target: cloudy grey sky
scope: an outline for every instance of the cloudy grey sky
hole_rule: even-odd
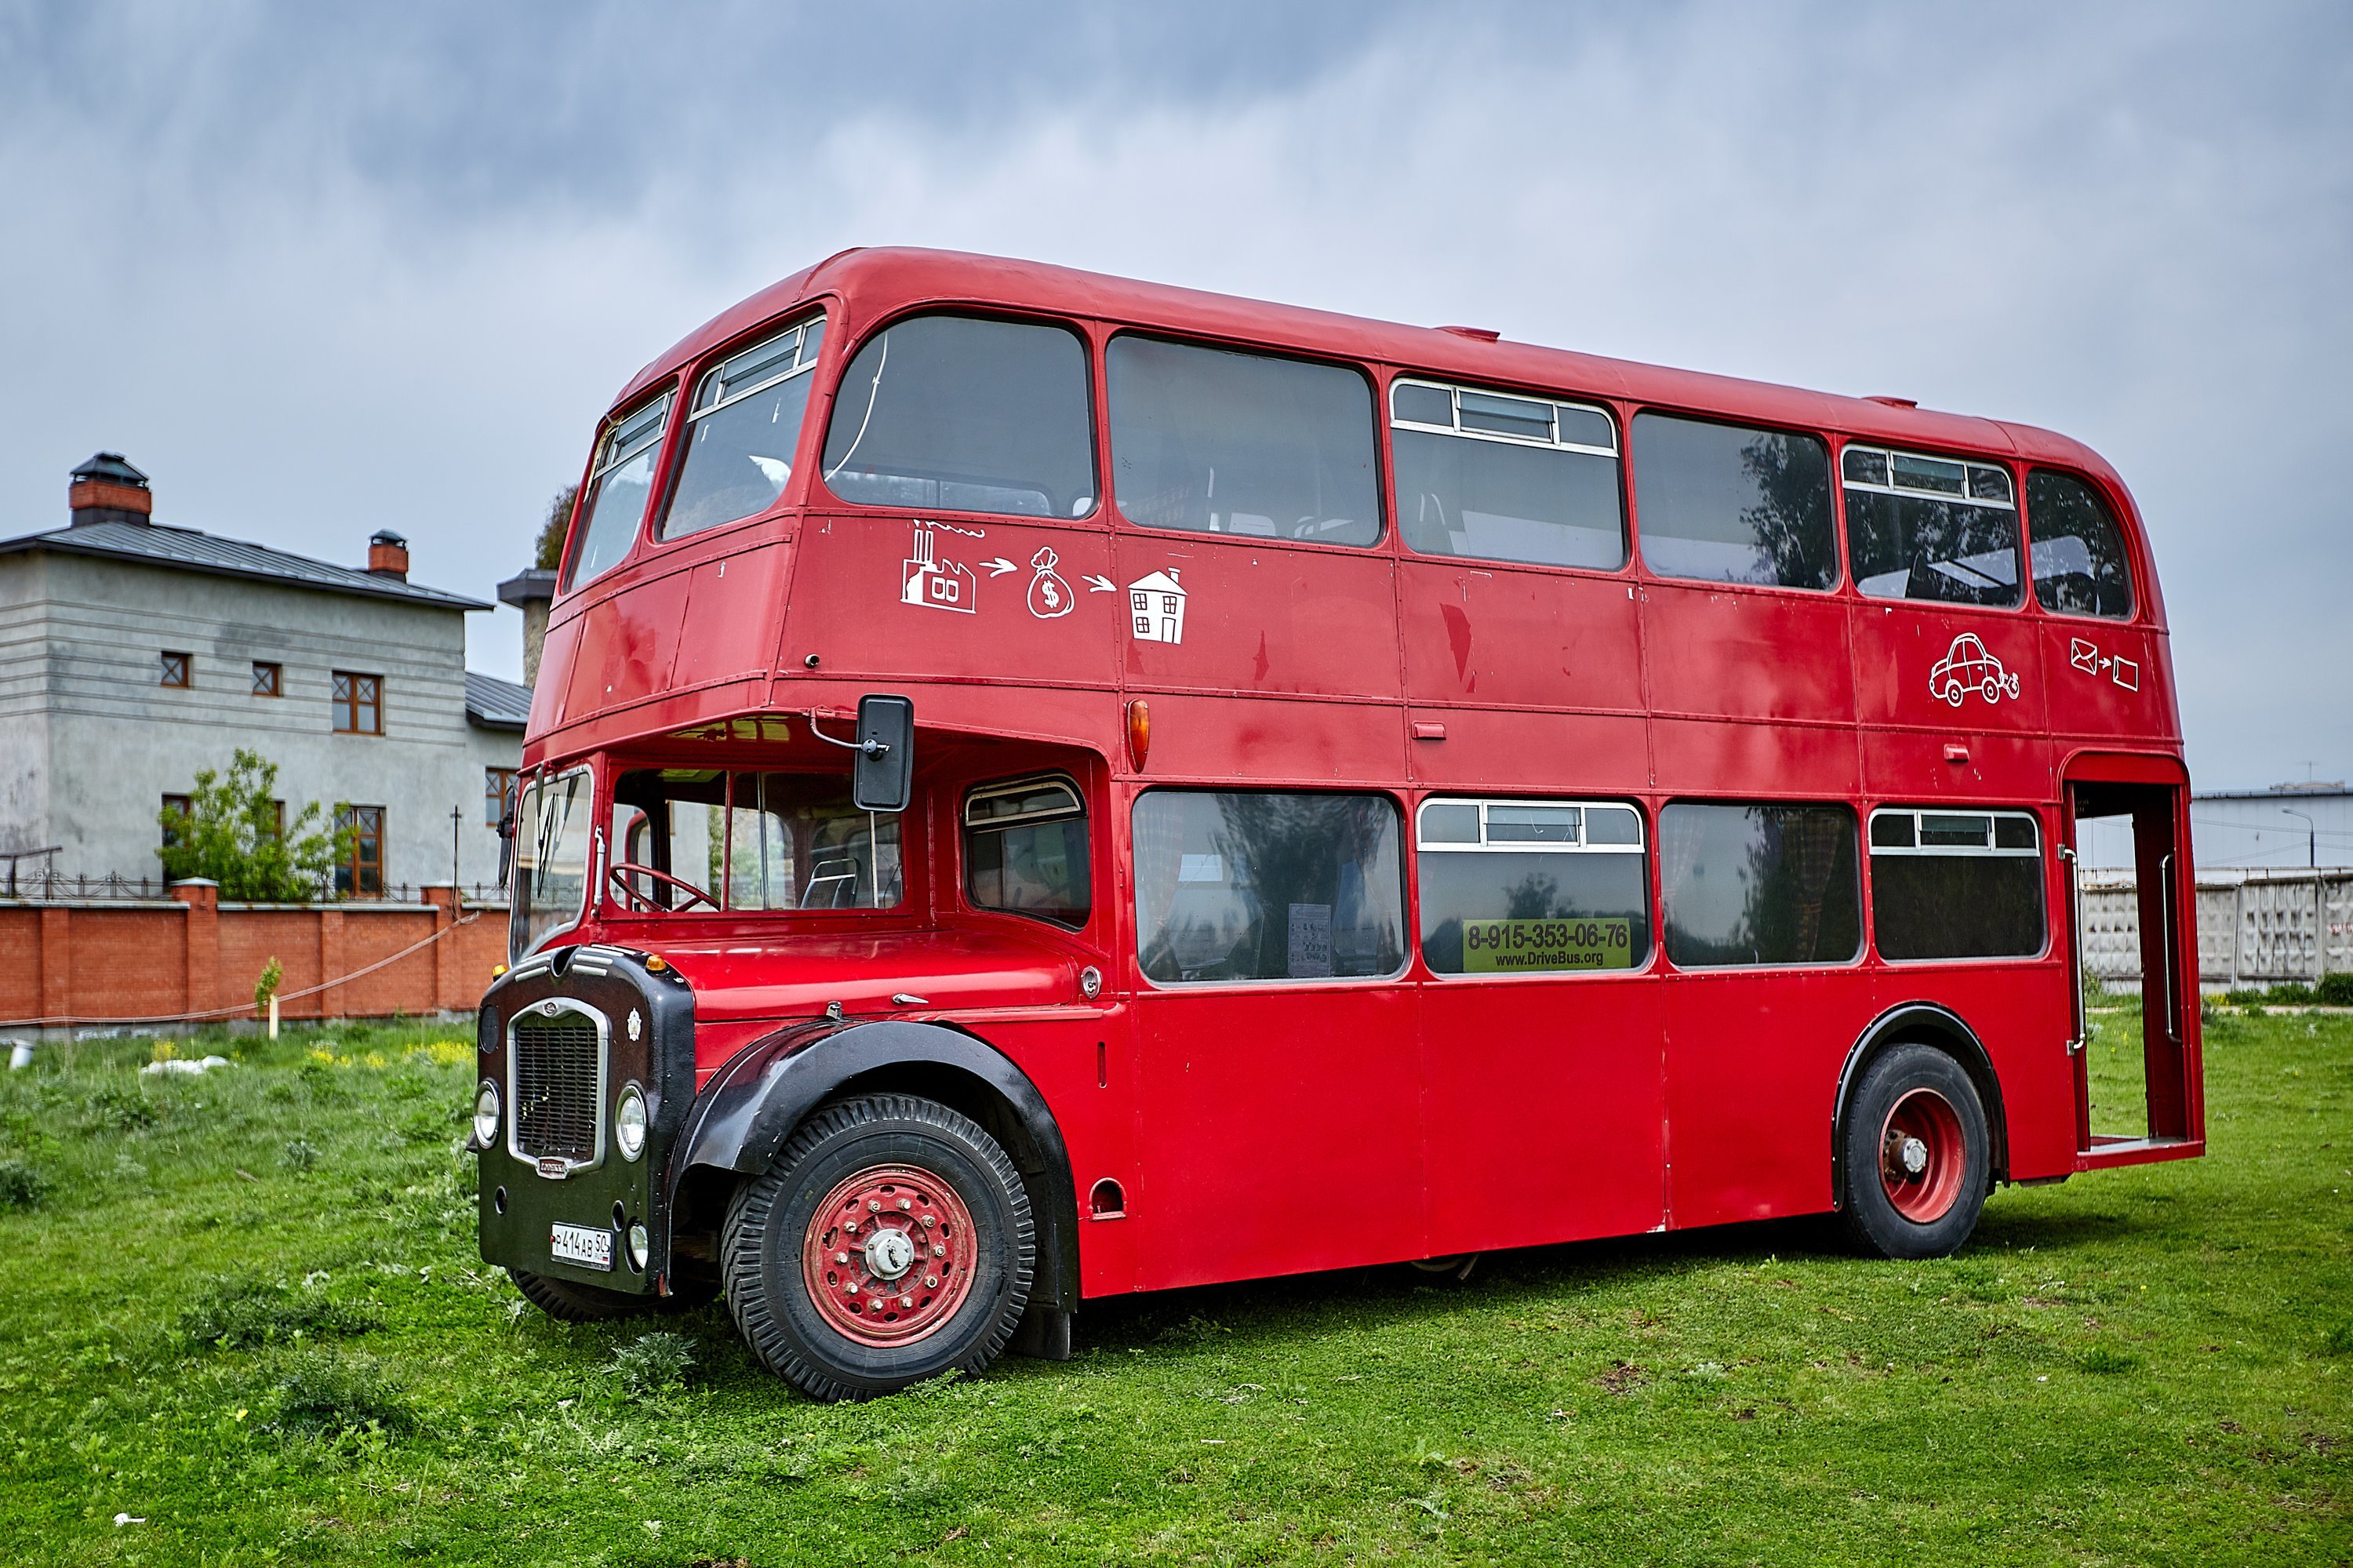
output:
[[[375,527],[409,535],[419,580],[483,596],[522,563],[550,493],[577,476],[597,413],[639,364],[733,299],[846,245],[907,243],[986,250],[1411,322],[1476,322],[1526,340],[2031,421],[2086,440],[2126,474],[2156,535],[2197,779],[2206,788],[2353,774],[2353,680],[2345,614],[2353,538],[2345,471],[2353,355],[2353,9],[2343,5],[1451,6],[1324,3],[746,5],[133,5],[0,0],[0,535],[61,523],[66,471],[98,448],[121,450],[155,478],[160,519],[356,563]],[[473,618],[474,666],[518,676],[520,620],[509,609]]]

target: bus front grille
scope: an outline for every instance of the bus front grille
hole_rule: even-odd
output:
[[[513,1136],[516,1151],[528,1159],[560,1158],[575,1164],[595,1163],[598,1155],[601,1033],[593,1018],[579,1012],[565,1012],[549,1018],[533,1013],[516,1019],[512,1027]]]

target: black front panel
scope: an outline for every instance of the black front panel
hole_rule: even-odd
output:
[[[624,1293],[652,1294],[670,1266],[668,1195],[662,1174],[694,1097],[693,1003],[690,987],[672,969],[649,967],[646,955],[593,944],[535,956],[502,978],[484,999],[479,1020],[479,1072],[501,1093],[501,1123],[488,1147],[475,1144],[480,1164],[479,1223],[481,1255],[490,1263]],[[634,1160],[624,1154],[616,1127],[617,1107],[632,1084],[645,1098],[649,1122],[644,1148]],[[649,1232],[650,1255],[641,1269],[629,1258],[626,1235],[633,1224]]]

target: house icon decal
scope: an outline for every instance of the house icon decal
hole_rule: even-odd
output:
[[[1135,640],[1181,645],[1187,592],[1178,582],[1176,570],[1155,571],[1129,585],[1132,630]]]

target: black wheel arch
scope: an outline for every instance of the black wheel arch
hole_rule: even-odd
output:
[[[826,1021],[792,1026],[752,1043],[723,1065],[698,1099],[669,1172],[674,1214],[720,1215],[738,1179],[767,1170],[803,1119],[824,1102],[848,1093],[894,1092],[927,1097],[975,1120],[1003,1147],[1020,1174],[1038,1229],[1036,1267],[1029,1309],[1010,1347],[1018,1353],[1066,1359],[1080,1281],[1075,1190],[1064,1140],[1042,1094],[1014,1062],[980,1037],[950,1022],[900,1021]]]
[[[1989,1138],[1989,1170],[1991,1181],[2005,1183],[2009,1179],[2007,1119],[2000,1080],[1980,1039],[1958,1014],[1939,1003],[1915,1001],[1885,1010],[1862,1031],[1846,1056],[1839,1082],[1831,1132],[1833,1205],[1841,1205],[1844,1191],[1844,1137],[1854,1090],[1873,1061],[1893,1046],[1918,1042],[1940,1049],[1954,1058],[1969,1075],[1984,1108]]]

